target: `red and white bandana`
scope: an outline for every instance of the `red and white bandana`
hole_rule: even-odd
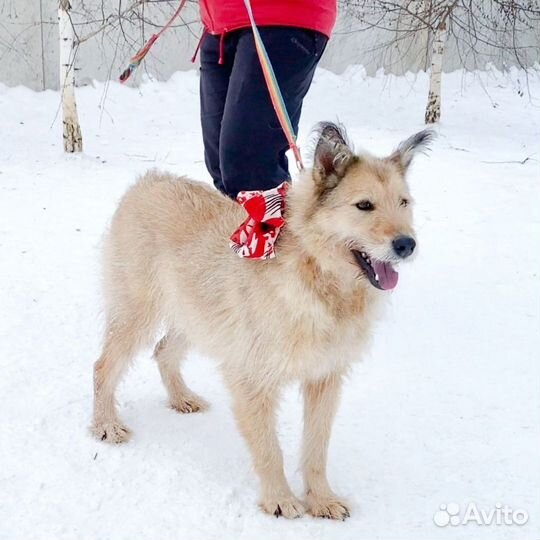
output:
[[[285,222],[283,216],[285,208],[285,196],[289,186],[289,182],[284,182],[275,188],[269,190],[241,191],[237,196],[237,202],[242,205],[248,214],[248,217],[230,237],[230,248],[241,257],[252,259],[270,259],[275,257],[274,245],[279,233]]]

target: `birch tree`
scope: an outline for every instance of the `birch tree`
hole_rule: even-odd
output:
[[[425,114],[425,124],[431,124],[439,121],[441,112],[441,91],[442,69],[443,56],[447,33],[446,21],[442,21],[437,28],[434,37],[431,58],[430,84],[427,104]]]
[[[447,20],[451,13],[457,2],[453,2],[445,11],[435,27],[431,57],[430,83],[428,97],[425,114],[425,124],[431,124],[439,121],[441,114],[441,87],[443,59],[447,36]]]
[[[398,1],[378,0],[340,0],[341,8],[361,23],[357,31],[363,32],[378,29],[378,36],[385,36],[372,46],[372,52],[385,51],[393,62],[401,55],[410,55],[412,50],[420,54],[423,46],[425,51],[425,68],[429,73],[429,91],[424,117],[426,123],[438,122],[441,118],[442,96],[442,75],[445,66],[446,52],[450,44],[463,67],[473,69],[477,67],[477,59],[491,57],[503,66],[507,63],[529,70],[540,53],[539,35],[540,23],[540,0],[402,0]]]
[[[75,53],[76,51],[74,30],[70,15],[71,7],[69,0],[59,0],[58,14],[60,67],[60,86],[63,124],[63,141],[64,151],[69,153],[82,152],[83,147],[82,140],[82,135],[78,117],[75,93]]]
[[[70,0],[58,0],[58,20],[60,47],[60,82],[64,151],[69,152],[81,152],[83,145],[82,136],[77,112],[76,97],[75,62],[78,49],[90,40],[101,39],[101,50],[113,51],[112,58],[124,58],[126,66],[131,56],[147,41],[149,30],[155,32],[170,18],[178,6],[178,0],[132,0],[128,2],[121,0],[73,0],[73,7]],[[180,21],[170,28],[187,27],[197,24],[198,20],[187,22],[180,15]],[[116,78],[112,70],[111,76]]]

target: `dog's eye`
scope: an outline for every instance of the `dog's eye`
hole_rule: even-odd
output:
[[[400,205],[403,207],[407,207],[410,203],[409,199],[403,198],[400,201]]]
[[[375,209],[375,207],[371,201],[367,200],[363,200],[356,204],[356,206],[359,210],[366,211],[371,211]]]

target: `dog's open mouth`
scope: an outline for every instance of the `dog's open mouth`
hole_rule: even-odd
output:
[[[385,262],[370,258],[368,254],[364,251],[352,250],[354,256],[356,261],[373,286],[381,290],[389,290],[395,288],[397,284],[399,275],[398,273],[389,262]]]

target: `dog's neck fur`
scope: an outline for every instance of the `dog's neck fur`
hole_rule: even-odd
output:
[[[297,272],[289,275],[300,275],[305,286],[307,286],[323,300],[331,294],[335,299],[336,292],[343,300],[344,304],[350,305],[349,310],[357,311],[359,305],[376,298],[371,285],[362,279],[358,279],[356,269],[352,272],[345,258],[335,256],[337,250],[348,250],[346,246],[333,243],[331,239],[323,236],[313,219],[319,201],[316,187],[309,177],[310,172],[306,171],[303,178],[293,184],[287,194],[285,215],[286,225],[280,235],[278,249],[278,258],[285,266],[294,266]]]

